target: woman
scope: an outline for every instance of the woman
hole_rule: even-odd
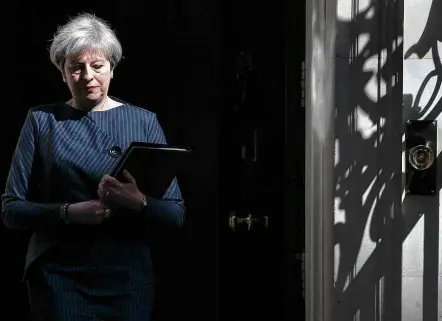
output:
[[[39,106],[29,110],[16,147],[2,200],[2,219],[6,227],[32,230],[26,261],[24,278],[27,282],[31,314],[34,321],[67,320],[115,320],[134,321],[149,320],[152,300],[153,279],[150,246],[152,232],[162,226],[181,227],[184,217],[184,205],[176,179],[172,183],[161,200],[150,198],[138,189],[135,178],[126,172],[124,182],[107,175],[118,161],[120,156],[132,141],[143,141],[165,143],[165,137],[154,113],[109,97],[108,92],[114,70],[123,55],[121,45],[107,23],[91,14],[81,14],[57,30],[50,48],[50,57],[53,64],[58,68],[72,95],[70,101]]]

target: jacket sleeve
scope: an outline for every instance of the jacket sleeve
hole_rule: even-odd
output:
[[[15,150],[13,154],[9,172],[6,183],[4,192],[1,198],[2,206],[1,218],[5,226],[9,228],[20,229],[44,229],[56,225],[63,224],[59,215],[62,204],[50,204],[38,203],[36,199],[32,199],[33,183],[33,178],[37,176],[38,170],[37,165],[38,126],[31,109],[27,114],[24,124],[23,124]]]
[[[148,206],[140,214],[145,216],[149,221],[154,220],[172,227],[180,227],[183,225],[185,216],[185,206],[177,180],[177,178],[175,178],[163,196],[162,200],[148,197]],[[163,131],[155,114],[149,127],[149,142],[154,143],[166,144],[167,142]]]

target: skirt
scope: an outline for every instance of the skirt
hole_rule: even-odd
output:
[[[64,242],[51,249],[31,265],[26,281],[27,285],[31,316],[33,321],[149,321],[153,299],[153,279],[149,248],[145,243],[138,241],[131,241],[113,240],[109,238],[88,238],[81,240]]]

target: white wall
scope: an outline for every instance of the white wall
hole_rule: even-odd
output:
[[[338,0],[337,9],[336,83],[335,98],[336,103],[335,184],[335,305],[336,321],[365,320],[372,321],[383,320],[406,321],[442,319],[442,236],[442,226],[440,201],[442,169],[440,164],[438,197],[403,196],[404,163],[402,143],[405,119],[439,119],[439,165],[442,157],[442,89],[436,87],[437,79],[442,80],[442,70],[432,77],[423,90],[420,99],[416,99],[425,78],[441,60],[427,49],[434,46],[442,56],[442,44],[436,40],[441,35],[442,25],[441,0],[404,0],[400,1],[360,0]],[[416,43],[419,55],[414,54],[404,60],[405,53]],[[426,110],[413,108],[414,105],[424,108],[430,100]],[[433,2],[437,3],[429,13]]]
[[[442,5],[440,0],[405,0],[404,11],[404,51],[403,72],[404,116],[411,119],[435,119],[439,120],[438,133],[438,152],[440,158],[442,135],[442,90],[435,85],[442,80],[442,70],[436,67],[441,64],[439,55],[442,55],[442,43],[436,39],[440,39],[442,24]],[[442,319],[442,283],[440,266],[442,265],[442,225],[440,204],[441,192],[439,187],[439,198],[432,197],[422,198],[408,196],[404,199],[403,206],[404,216],[413,216],[418,212],[422,212],[420,219],[403,244],[403,299],[402,316],[403,320],[431,320]],[[419,99],[419,92],[423,93]],[[442,174],[441,169],[438,176]]]

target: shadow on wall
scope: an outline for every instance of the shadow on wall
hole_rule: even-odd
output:
[[[411,97],[404,97],[404,107],[402,107],[403,59],[402,35],[403,1],[372,1],[365,9],[356,13],[350,20],[338,19],[337,23],[336,94],[336,106],[335,213],[335,308],[336,320],[344,321],[357,319],[373,321],[382,320],[401,321],[402,303],[403,242],[424,213],[425,225],[424,278],[423,321],[436,320],[437,316],[439,217],[439,201],[437,197],[424,197],[408,196],[402,203],[403,183],[402,163],[404,119],[420,117],[433,106],[426,119],[435,119],[442,111],[441,101],[419,108],[420,112],[411,116],[418,108],[420,96],[416,97],[415,102],[405,106]],[[441,39],[441,29],[438,23],[442,1],[434,0],[424,33],[418,43],[407,51],[408,56],[415,52],[421,57],[431,49],[436,69],[427,76],[439,78],[433,96],[437,96],[442,76],[436,40]],[[442,155],[438,155],[438,167],[442,168]],[[352,0],[352,7],[357,9],[359,1]],[[439,174],[438,191],[441,185]],[[425,87],[427,79],[421,85]]]
[[[437,96],[441,89],[442,79],[442,65],[438,48],[438,41],[442,43],[442,29],[439,21],[442,16],[442,0],[433,0],[427,22],[423,32],[417,43],[411,46],[404,54],[404,59],[407,59],[414,55],[420,59],[424,58],[431,50],[434,64],[434,69],[430,71],[423,81],[415,97],[411,94],[404,94],[403,103],[405,119],[418,119],[435,120],[442,112],[442,101],[441,99],[434,105]],[[422,107],[421,102],[422,95],[429,82],[434,77],[436,81],[432,95],[426,104]]]

